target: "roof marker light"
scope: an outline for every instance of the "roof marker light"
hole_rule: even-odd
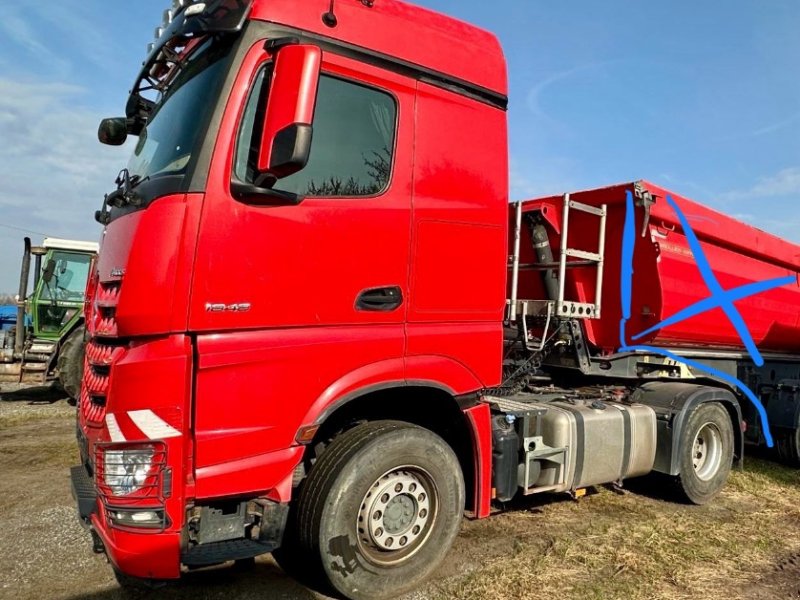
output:
[[[172,7],[175,14],[176,14],[181,11],[180,10],[186,6],[187,2],[186,0],[172,0]]]
[[[164,32],[164,28],[160,27],[157,27],[154,32],[154,35],[155,39],[160,39]]]
[[[166,28],[168,25],[172,23],[174,16],[174,12],[171,10],[166,10],[163,12],[162,23],[162,27]]]
[[[186,18],[200,14],[205,11],[207,5],[203,2],[199,2],[191,5],[184,10]]]

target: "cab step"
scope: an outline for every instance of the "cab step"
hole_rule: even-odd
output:
[[[248,539],[237,539],[196,545],[192,546],[181,555],[181,562],[188,567],[200,567],[213,565],[235,560],[240,560],[255,557],[270,552],[276,548],[278,544]]]

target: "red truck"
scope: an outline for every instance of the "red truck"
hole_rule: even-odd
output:
[[[103,120],[98,137],[108,145],[139,137],[130,162],[95,217],[106,226],[97,264],[88,286],[86,363],[78,414],[82,465],[72,468],[72,485],[82,520],[124,584],[179,579],[182,571],[271,553],[290,571],[317,578],[348,598],[386,598],[410,589],[435,571],[457,535],[462,517],[483,518],[515,496],[552,492],[581,496],[586,488],[658,471],[693,503],[706,503],[718,493],[747,442],[769,439],[739,387],[696,366],[705,365],[745,381],[766,404],[783,455],[797,461],[797,390],[800,383],[800,289],[796,283],[736,302],[767,362],[756,367],[721,309],[652,332],[637,341],[693,359],[694,368],[655,351],[620,350],[624,228],[636,226],[629,333],[645,331],[673,313],[708,296],[683,228],[661,188],[642,182],[509,205],[508,192],[506,66],[495,36],[457,20],[395,0],[175,0],[149,49],[122,118]],[[692,225],[723,288],[800,273],[800,248],[673,194]]]

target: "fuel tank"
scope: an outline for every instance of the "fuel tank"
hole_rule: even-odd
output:
[[[587,341],[601,353],[615,352],[622,344],[620,331],[621,309],[622,245],[627,193],[633,194],[636,237],[632,262],[631,317],[625,328],[626,343],[678,348],[744,350],[744,345],[725,311],[717,307],[668,326],[649,331],[670,316],[712,296],[712,289],[702,275],[700,266],[705,259],[723,291],[770,279],[790,277],[792,281],[777,288],[736,300],[734,304],[761,352],[800,353],[800,246],[767,233],[727,215],[647,182],[640,181],[570,194],[570,200],[594,207],[607,206],[600,319],[587,319]],[[538,265],[532,242],[533,224],[544,225],[554,258],[558,262],[563,229],[563,195],[524,201],[518,299],[549,299],[542,275],[547,272]],[[565,300],[592,303],[597,296],[597,264],[572,257],[565,278]],[[599,254],[599,219],[596,215],[571,209],[568,220],[567,247]],[[703,256],[695,256],[675,209],[668,201],[668,196],[675,202],[699,241]],[[548,272],[557,277],[558,268]]]

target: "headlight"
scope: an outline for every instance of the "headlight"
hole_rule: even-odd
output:
[[[123,496],[131,494],[142,488],[151,474],[153,464],[154,448],[137,448],[128,450],[105,450],[103,457],[103,477],[105,484],[113,496]]]

